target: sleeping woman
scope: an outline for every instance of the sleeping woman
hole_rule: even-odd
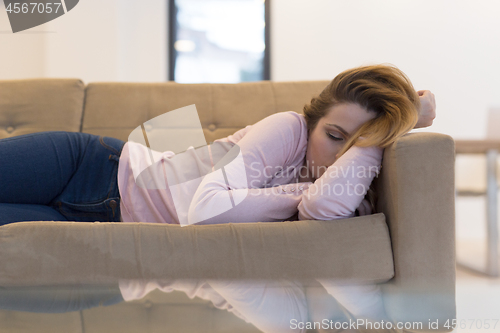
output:
[[[240,149],[242,163],[228,163],[222,173],[211,172],[196,186],[189,209],[182,211],[175,203],[175,195],[169,188],[153,190],[138,185],[133,171],[139,160],[148,158],[149,151],[140,145],[111,138],[71,132],[41,132],[0,140],[0,155],[5,163],[0,163],[0,224],[44,220],[149,222],[183,224],[204,224],[250,222],[278,222],[292,219],[334,220],[373,213],[374,199],[370,186],[380,169],[383,149],[412,129],[431,125],[435,116],[434,95],[428,91],[415,91],[407,76],[394,66],[376,65],[355,68],[339,73],[323,91],[304,107],[303,115],[291,111],[274,114],[225,138],[216,141],[231,149],[234,145]],[[236,281],[124,281],[113,289],[89,291],[75,289],[63,291],[41,291],[19,288],[0,289],[0,308],[24,311],[47,312],[65,312],[141,298],[155,288],[165,291],[182,290],[192,297],[197,296],[212,301],[215,306],[228,310],[265,332],[301,332],[290,327],[290,319],[306,322],[309,315],[303,286],[293,281],[243,283]],[[325,289],[355,318],[386,319],[379,289],[376,285],[337,285],[335,281],[319,280]],[[171,151],[161,154],[161,163],[168,165],[175,155]],[[233,204],[229,209],[219,209],[227,204],[228,196]]]

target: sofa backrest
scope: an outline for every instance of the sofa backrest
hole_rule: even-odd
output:
[[[82,132],[113,137],[126,141],[131,131],[148,120],[172,110],[192,104],[196,105],[207,142],[230,135],[239,129],[254,123],[271,114],[283,111],[295,111],[301,113],[304,105],[327,85],[329,81],[274,82],[268,81],[234,84],[180,84],[172,82],[158,83],[90,83],[85,87],[82,81],[77,79],[30,79],[0,81],[0,138],[4,138],[42,131],[65,131]]]
[[[88,133],[114,137],[126,141],[132,130],[143,123],[166,112],[190,105],[195,104],[197,109],[207,142],[233,134],[236,130],[255,123],[265,117],[277,112],[290,111],[302,112],[304,104],[308,103],[313,96],[319,94],[329,81],[274,82],[263,81],[259,82],[232,84],[180,84],[172,82],[151,84],[141,83],[90,83],[86,88],[86,93],[82,131]]]
[[[80,131],[83,112],[84,96],[84,85],[82,81],[77,79],[30,79],[28,80],[16,80],[0,81],[0,138],[12,137],[30,133],[45,131],[71,131],[76,132]]]

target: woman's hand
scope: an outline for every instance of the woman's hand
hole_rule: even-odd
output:
[[[431,126],[436,116],[436,104],[434,94],[428,90],[421,90],[417,92],[419,96],[421,107],[418,121],[414,128],[419,128]]]
[[[370,202],[365,198],[366,199],[363,199],[361,203],[357,209],[359,216],[369,215],[373,213],[372,210]]]

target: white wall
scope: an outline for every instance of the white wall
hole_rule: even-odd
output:
[[[129,81],[144,82],[165,81],[167,77],[167,23],[166,0],[150,0],[146,2],[134,0],[81,0],[75,8],[64,15],[45,24],[26,31],[12,34],[3,4],[0,9],[0,79],[10,79],[40,77],[73,77],[80,78],[86,82],[99,81]]]
[[[38,31],[29,31],[13,34],[10,25],[3,1],[0,0],[0,79],[19,79],[31,77],[44,77],[45,47],[45,34]]]
[[[131,0],[119,0],[118,23],[119,30],[118,34],[119,42],[119,46],[118,55],[119,59],[118,79],[124,81],[151,82],[157,82],[166,81],[168,77],[168,55],[167,32],[168,20],[167,9],[167,1],[163,0],[149,0],[145,1]]]
[[[344,69],[364,64],[390,62],[401,68],[412,80],[416,89],[431,89],[436,95],[439,115],[432,127],[433,131],[446,133],[458,138],[479,138],[484,136],[486,125],[486,109],[491,106],[500,106],[500,2],[496,0],[471,1],[467,0],[377,0],[351,0],[347,1],[323,0],[273,0],[272,45],[272,78],[277,80],[330,79]]]
[[[118,51],[119,35],[116,9],[118,0],[83,0],[72,10],[59,18],[45,24],[44,28],[55,33],[46,34],[46,59],[45,63],[46,77],[69,77],[82,78],[85,82],[95,81],[118,80]]]
[[[342,70],[363,64],[389,62],[395,64],[408,74],[417,89],[431,89],[436,95],[439,114],[431,130],[449,134],[457,138],[480,138],[485,135],[487,108],[500,105],[500,61],[500,23],[500,2],[493,0],[472,1],[468,0],[422,0],[417,2],[410,0],[272,0],[272,21],[271,68],[273,81],[331,79]],[[0,79],[39,77],[78,77],[86,81],[164,81],[167,77],[167,61],[166,0],[82,0],[73,10],[53,21],[27,31],[15,34],[11,34],[4,8],[0,9]]]

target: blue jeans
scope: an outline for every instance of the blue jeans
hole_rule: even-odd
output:
[[[0,225],[14,222],[29,221],[68,221],[91,222],[95,221],[112,222],[120,222],[120,198],[117,181],[118,162],[124,142],[114,138],[75,132],[52,131],[29,134],[0,140]]]
[[[99,306],[110,306],[124,301],[118,286],[118,284],[106,286],[63,286],[11,287],[4,287],[0,286],[0,310],[18,311],[41,313],[60,313],[84,310]]]

